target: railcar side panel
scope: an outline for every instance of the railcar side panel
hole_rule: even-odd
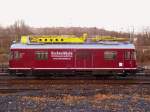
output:
[[[10,68],[15,69],[19,69],[19,70],[23,69],[24,70],[28,69],[33,70],[106,70],[110,71],[123,70],[127,70],[125,69],[131,70],[136,68],[136,61],[133,57],[131,60],[131,55],[134,50],[132,49],[125,49],[127,50],[121,49],[26,49],[12,49],[11,51],[13,54],[13,59],[10,60]],[[125,59],[125,52],[130,52],[129,59]]]

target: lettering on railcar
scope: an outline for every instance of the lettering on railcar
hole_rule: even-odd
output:
[[[55,60],[71,60],[71,59],[73,56],[73,52],[69,51],[51,51],[51,57]]]

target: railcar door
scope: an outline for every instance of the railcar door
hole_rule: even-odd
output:
[[[83,70],[81,69],[86,70],[87,70],[91,68],[92,66],[92,51],[88,50],[78,50],[76,51],[75,60],[75,68]]]

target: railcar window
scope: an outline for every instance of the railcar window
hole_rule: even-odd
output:
[[[126,51],[125,54],[125,59],[130,59],[130,55],[131,55],[130,51]]]
[[[47,60],[48,58],[48,52],[44,51],[39,51],[35,52],[36,59],[39,60]]]
[[[14,55],[13,51],[11,51],[9,56],[10,60],[12,60],[14,56]]]
[[[20,55],[19,51],[14,51],[14,59],[20,59]]]
[[[48,52],[44,52],[44,59],[47,60],[48,58]]]
[[[35,55],[36,55],[36,59],[38,60],[42,59],[39,57],[41,57],[39,52],[36,52]]]
[[[117,52],[113,51],[105,51],[104,54],[104,59],[107,60],[114,60],[116,58],[117,54]]]
[[[131,54],[131,58],[132,60],[136,60],[136,52],[134,50]]]

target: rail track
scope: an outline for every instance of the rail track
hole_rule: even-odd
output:
[[[72,80],[76,81],[74,80],[82,80],[89,81],[96,80],[100,82],[103,81],[109,82],[113,80],[117,81],[122,80],[143,80],[141,81],[145,80],[147,81],[149,80],[150,82],[150,70],[148,69],[144,72],[134,74],[130,74],[126,77],[122,77],[117,74],[118,75],[114,74],[115,75],[109,74],[100,74],[102,75],[96,74],[97,75],[87,74],[82,75],[78,74],[70,75],[71,74],[67,75],[57,74],[49,75],[51,74],[38,75],[40,76],[33,74],[32,76],[28,75],[30,76],[25,76],[21,74],[17,74],[13,76],[10,75],[8,71],[8,65],[0,65],[0,81],[9,80],[7,81],[12,80],[19,80],[17,81],[22,80],[22,81],[25,80],[25,81],[32,80],[40,80],[38,81],[45,80],[56,80],[54,81],[63,80],[68,80],[68,81]]]
[[[56,74],[58,75],[53,75],[35,76],[33,73],[33,76],[20,76],[14,75],[16,76],[11,76],[7,71],[7,67],[3,68],[0,68],[0,93],[3,94],[10,93],[14,93],[28,91],[40,91],[44,89],[45,89],[51,85],[83,85],[87,86],[89,84],[95,84],[120,85],[126,85],[143,84],[150,85],[150,73],[148,72],[139,73],[135,74],[131,74],[126,77],[122,77],[115,75],[93,75],[88,74],[84,75],[62,75]]]
[[[143,74],[136,74],[132,75],[132,74],[126,77],[122,77],[115,75],[117,76],[111,75],[101,75],[97,76],[91,75],[90,74],[79,76],[81,75],[77,75],[71,76],[73,75],[61,76],[56,75],[58,76],[53,75],[49,76],[48,75],[40,76],[16,76],[11,76],[10,74],[6,73],[1,73],[0,78],[0,84],[35,84],[33,85],[38,84],[89,84],[87,83],[94,84],[139,84],[137,83],[142,84],[140,83],[150,84],[150,75],[149,73]]]
[[[39,91],[41,89],[24,89],[18,88],[20,89],[12,88],[4,88],[6,89],[0,88],[0,92],[1,94],[14,93],[20,92],[31,91]]]
[[[149,79],[147,80],[119,80],[113,79],[109,80],[107,79],[103,80],[95,79],[62,79],[54,79],[48,78],[50,79],[27,79],[23,80],[18,79],[0,80],[0,94],[19,94],[34,93],[41,92],[47,90],[51,90],[53,88],[56,92],[60,93],[60,90],[58,90],[55,87],[62,88],[60,87],[66,86],[71,88],[72,87],[79,86],[77,87],[84,86],[86,88],[90,85],[96,86],[97,85],[101,86],[105,85],[109,86],[122,86],[139,85],[150,85],[150,81]],[[86,89],[85,91],[87,91]],[[54,89],[53,87],[54,86]]]

